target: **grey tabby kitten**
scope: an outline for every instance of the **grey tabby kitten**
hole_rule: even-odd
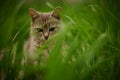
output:
[[[24,60],[26,61],[31,63],[31,64],[35,63],[36,59],[36,53],[39,47],[44,44],[44,42],[48,39],[54,34],[55,34],[58,28],[59,28],[60,18],[59,12],[61,11],[61,7],[58,6],[55,8],[56,9],[50,12],[39,12],[32,8],[29,9],[29,13],[31,17],[31,26],[30,37],[28,41],[26,42],[24,47],[25,57],[27,56],[28,57]],[[45,53],[43,53],[44,56],[48,56],[47,55],[46,51]]]

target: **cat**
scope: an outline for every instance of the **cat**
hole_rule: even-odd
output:
[[[53,11],[49,12],[39,12],[36,10],[32,8],[29,9],[29,14],[31,18],[31,26],[30,33],[30,37],[27,42],[25,42],[24,48],[25,58],[26,56],[25,61],[24,63],[28,62],[27,63],[35,64],[37,63],[36,60],[37,62],[36,57],[36,53],[37,51],[45,42],[47,40],[53,35],[56,33],[60,26],[59,26],[61,19],[60,14],[59,14],[61,11],[61,7],[57,6]],[[49,56],[47,55],[49,54],[45,52],[44,51],[42,55],[45,57]]]

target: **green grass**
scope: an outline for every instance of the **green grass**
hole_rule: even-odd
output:
[[[51,80],[119,80],[120,78],[119,76],[120,72],[120,60],[119,62],[120,54],[120,17],[119,13],[120,9],[119,4],[120,1],[114,0],[85,0],[80,3],[68,3],[67,1],[61,0],[42,1],[42,0],[33,0],[12,1],[8,0],[7,3],[5,0],[0,6],[1,11],[0,16],[1,17],[0,22],[0,80],[4,77],[4,80],[14,80],[16,79],[18,75],[20,70],[23,70],[25,74],[22,80],[29,80],[34,77],[34,73],[37,77],[35,78],[38,80]],[[21,66],[20,64],[23,57],[23,47],[25,40],[29,37],[30,25],[30,17],[28,13],[28,9],[31,7],[36,9],[40,11],[50,11],[54,8],[57,6],[61,6],[62,7],[62,11],[61,15],[62,19],[60,31],[54,36],[45,43],[45,45],[50,43],[53,39],[56,43],[52,48],[49,53],[50,54],[49,58],[44,66],[39,65],[37,66],[29,66],[31,65]],[[42,49],[43,48],[41,48],[37,54],[41,53]],[[40,56],[38,54],[38,60],[40,61]]]

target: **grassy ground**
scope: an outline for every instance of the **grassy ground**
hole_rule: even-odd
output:
[[[33,74],[36,73],[37,77],[37,80],[40,80],[42,75],[43,80],[118,80],[120,79],[119,75],[120,71],[120,60],[119,62],[120,54],[120,9],[119,5],[120,1],[116,0],[81,0],[77,2],[66,1],[62,0],[50,0],[52,1],[47,0],[43,1],[44,0],[27,0],[15,1],[8,0],[6,1],[0,2],[0,57],[0,79],[4,78],[6,80],[12,80],[16,79],[16,77],[21,69],[25,72],[23,80],[30,80],[31,76],[34,78]],[[61,15],[62,17],[61,28],[58,34],[52,38],[46,43],[48,43],[52,40],[58,41],[57,42],[53,47],[49,54],[50,54],[50,56],[46,65],[44,66],[39,65],[35,67],[27,65],[25,66],[21,66],[20,64],[23,57],[23,44],[25,40],[29,37],[30,17],[28,13],[28,9],[31,7],[34,8],[39,11],[50,11],[56,7],[56,6],[60,6],[62,7],[62,11]],[[64,53],[66,54],[63,58],[62,54]]]

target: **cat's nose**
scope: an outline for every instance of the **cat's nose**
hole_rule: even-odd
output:
[[[44,35],[44,38],[47,40],[49,36],[48,35]]]

